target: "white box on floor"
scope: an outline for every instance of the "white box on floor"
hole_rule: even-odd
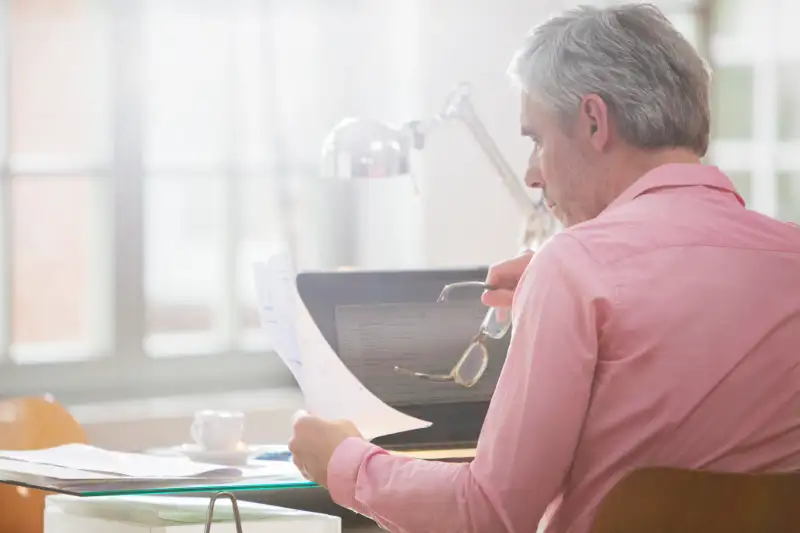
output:
[[[63,495],[51,495],[46,498],[44,525],[44,533],[203,533],[209,499],[200,497],[162,496],[123,496],[82,498]],[[341,518],[333,516],[289,509],[250,502],[240,501],[238,505],[241,515],[243,533],[341,533]],[[230,501],[220,497],[216,502],[211,533],[236,533]]]

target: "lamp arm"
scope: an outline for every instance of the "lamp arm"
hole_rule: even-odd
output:
[[[533,201],[525,191],[524,187],[477,114],[470,98],[470,86],[462,82],[451,94],[438,118],[440,120],[455,119],[461,122],[466,126],[493,166],[507,189],[518,206],[526,216],[535,215],[537,210]]]
[[[545,207],[542,200],[536,202],[528,196],[521,181],[517,176],[484,125],[477,114],[470,98],[470,84],[462,83],[451,94],[443,110],[436,118],[440,120],[456,119],[465,124],[478,144],[482,149],[497,172],[503,183],[522,212],[525,218],[525,225],[522,237],[522,247],[526,249],[538,248],[555,230],[555,222],[552,216]]]

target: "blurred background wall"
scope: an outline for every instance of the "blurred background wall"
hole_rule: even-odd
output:
[[[528,29],[568,2],[529,0],[336,0],[3,0],[0,4],[0,360],[0,395],[52,392],[68,404],[257,389],[288,385],[292,382],[259,333],[250,269],[252,262],[287,247],[296,254],[300,268],[417,268],[487,264],[515,253],[520,222],[516,208],[466,129],[456,122],[436,129],[416,161],[414,176],[420,192],[407,180],[364,183],[326,182],[318,176],[320,148],[328,131],[345,116],[357,116],[399,122],[433,115],[458,81],[471,82],[476,109],[514,168],[522,174],[528,147],[518,134],[518,98],[505,76],[506,65]],[[657,3],[714,67],[713,142],[708,161],[727,171],[752,209],[789,221],[800,221],[800,51],[792,38],[800,4],[793,0],[664,0]]]

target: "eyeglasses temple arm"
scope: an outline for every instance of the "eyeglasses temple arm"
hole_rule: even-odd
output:
[[[478,281],[466,281],[462,282],[458,282],[445,285],[439,295],[437,302],[440,303],[446,301],[450,293],[455,289],[465,287],[477,287],[489,291],[496,290],[497,288],[484,282]]]

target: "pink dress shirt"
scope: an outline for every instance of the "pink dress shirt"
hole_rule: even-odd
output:
[[[657,168],[640,178],[597,218],[561,232],[537,252],[517,289],[512,310],[514,327],[508,355],[483,426],[474,462],[458,464],[416,460],[393,455],[361,439],[348,439],[337,448],[327,468],[330,493],[337,503],[373,518],[382,526],[394,532],[512,532],[585,533],[590,529],[597,507],[606,493],[625,474],[638,467],[655,465],[724,471],[784,471],[800,469],[800,229],[746,209],[728,178],[714,167],[673,163]]]

